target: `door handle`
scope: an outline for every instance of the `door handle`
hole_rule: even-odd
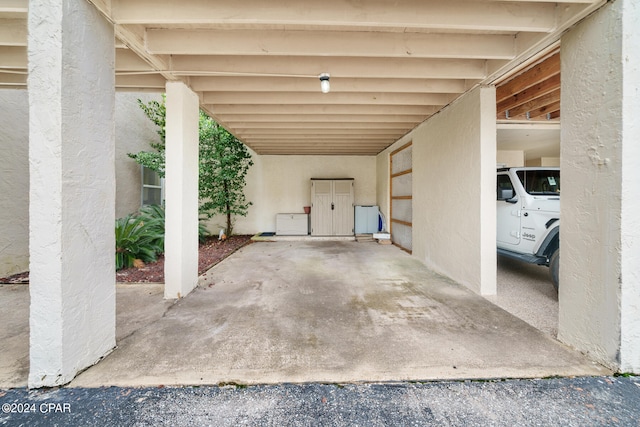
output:
[[[331,210],[334,210],[334,203],[331,203]]]

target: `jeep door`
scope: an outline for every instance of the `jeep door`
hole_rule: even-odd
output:
[[[496,208],[497,218],[497,246],[502,247],[520,244],[520,233],[521,219],[518,200],[514,186],[507,172],[497,174],[497,204]]]

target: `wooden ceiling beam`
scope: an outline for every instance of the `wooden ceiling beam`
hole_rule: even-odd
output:
[[[177,76],[188,75],[193,77],[202,76],[235,76],[258,77],[304,77],[317,79],[320,73],[330,73],[332,81],[336,82],[341,78],[385,78],[398,79],[403,78],[426,79],[482,79],[486,77],[486,60],[476,59],[377,58],[357,58],[294,56],[221,56],[175,55],[171,59],[169,71]]]
[[[542,62],[519,74],[502,84],[496,88],[496,102],[499,103],[509,98],[513,95],[533,86],[537,85],[553,76],[560,74],[560,53],[557,52]]]
[[[265,114],[333,114],[349,115],[355,113],[369,115],[383,115],[387,116],[396,115],[421,115],[428,116],[434,114],[439,110],[434,106],[426,106],[380,105],[329,104],[323,105],[314,104],[302,106],[298,105],[274,104],[248,104],[244,105],[230,104],[203,104],[203,108],[208,111],[213,115],[236,114],[249,114],[257,116]]]
[[[331,81],[331,92],[389,92],[412,93],[464,93],[472,84],[464,79],[413,79],[391,78],[387,79],[371,78],[364,78],[334,77]],[[190,77],[190,85],[193,90],[199,92],[232,90],[240,92],[244,91],[253,92],[288,91],[317,92],[319,88],[318,76],[304,77],[231,76],[207,76],[205,77]]]
[[[151,54],[216,55],[239,55],[260,56],[267,55],[290,56],[389,57],[426,58],[512,59],[515,54],[515,37],[510,34],[462,34],[367,32],[346,31],[235,29],[157,29],[151,28],[146,31],[146,46]]]
[[[26,19],[0,19],[0,45],[9,46],[27,46],[27,24]]]
[[[410,130],[416,125],[411,122],[380,122],[374,123],[332,122],[328,122],[323,125],[323,129],[377,129],[381,130],[390,129],[401,129]],[[238,122],[234,123],[233,130],[240,132],[244,129],[289,129],[310,128],[310,124],[296,121],[288,122],[254,122],[249,121],[245,122]]]
[[[526,112],[536,110],[542,107],[550,104],[555,103],[560,101],[561,93],[560,88],[554,91],[534,99],[530,101],[511,109],[506,111],[509,117],[516,117],[525,114]],[[499,118],[503,118],[506,116],[505,111],[501,111],[503,112],[499,112]]]
[[[368,122],[375,123],[382,120],[389,122],[402,122],[419,123],[425,120],[425,115],[389,115],[382,117],[378,115],[354,114],[304,114],[295,116],[297,121],[307,123],[325,123],[329,121],[350,122]],[[226,123],[244,122],[248,121],[259,122],[284,122],[291,121],[291,115],[287,114],[264,114],[260,115],[246,114],[222,114],[217,116]]]
[[[252,104],[256,102],[263,104],[341,104],[348,104],[352,105],[365,104],[390,105],[413,105],[422,106],[426,105],[443,106],[454,100],[459,94],[420,94],[392,93],[334,93],[322,94],[319,89],[315,92],[311,93],[289,92],[285,93],[271,92],[261,93],[245,92],[205,92],[202,96],[202,101],[207,104]]]
[[[383,0],[373,0],[365,2],[355,2],[348,0],[325,0],[321,2],[305,2],[304,7],[293,7],[289,0],[244,0],[241,7],[232,2],[212,2],[208,0],[187,0],[177,3],[173,0],[111,0],[111,17],[117,24],[147,24],[151,26],[161,26],[165,24],[175,24],[276,25],[286,26],[294,24],[298,27],[327,27],[331,26],[356,27],[447,29],[493,31],[518,31],[551,32],[555,27],[556,6],[552,3],[536,3],[514,2],[505,7],[503,3],[465,0],[449,1],[434,1],[410,0],[391,4]]]
[[[497,110],[498,114],[502,113],[507,110],[511,110],[516,107],[531,101],[541,96],[560,89],[560,75],[557,74],[529,88],[514,94],[497,104]]]

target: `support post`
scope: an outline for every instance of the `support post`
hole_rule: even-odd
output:
[[[165,243],[165,298],[182,298],[198,285],[198,185],[199,103],[197,95],[181,82],[167,82],[166,89],[166,169],[165,182],[166,202]]]
[[[96,362],[115,347],[115,270],[114,247],[115,195],[114,134],[115,76],[114,72],[115,54],[113,26],[105,20],[89,2],[76,0],[64,0],[56,2],[30,1],[28,19],[30,210],[30,360],[29,387],[58,386],[70,382],[77,373]]]
[[[640,113],[640,101],[637,94],[640,90],[640,62],[636,49],[640,42],[640,7],[635,0],[612,1],[563,36],[561,49],[562,91],[561,169],[562,175],[559,310],[558,338],[586,353],[612,369],[640,373],[640,231],[640,218],[637,213],[640,208],[640,128],[636,119]]]

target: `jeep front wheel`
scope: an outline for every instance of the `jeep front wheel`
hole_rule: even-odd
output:
[[[550,258],[549,265],[549,269],[552,282],[557,292],[559,285],[559,249],[556,249]]]

